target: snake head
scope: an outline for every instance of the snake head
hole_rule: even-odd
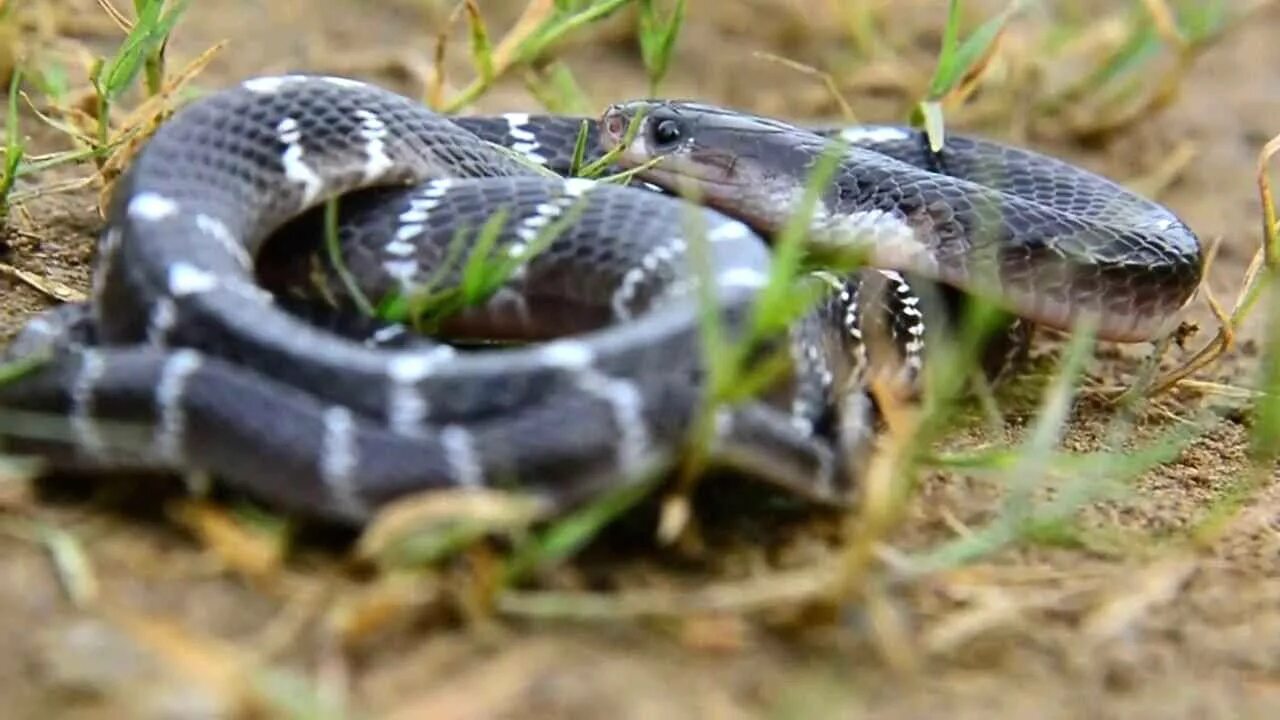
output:
[[[601,139],[605,149],[618,152],[617,162],[625,168],[645,167],[641,175],[663,180],[662,186],[674,191],[681,182],[687,189],[696,190],[705,183],[723,183],[732,174],[733,156],[698,143],[697,115],[685,111],[690,104],[667,101],[635,100],[610,106],[601,117]]]
[[[637,170],[638,177],[669,191],[692,198],[750,224],[759,232],[775,232],[787,221],[803,194],[806,178],[827,144],[823,138],[796,126],[711,105],[687,101],[635,100],[610,106],[601,117],[601,141],[606,150],[616,150],[618,165]]]

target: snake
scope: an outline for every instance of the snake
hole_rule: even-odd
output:
[[[1159,336],[1189,301],[1203,268],[1199,241],[1172,211],[1098,175],[1036,152],[954,133],[938,151],[920,129],[891,125],[807,127],[694,101],[649,99],[612,104],[598,117],[545,114],[443,115],[388,89],[342,76],[292,74],[252,77],[182,105],[147,138],[115,185],[97,245],[89,296],[32,316],[4,350],[6,362],[32,362],[0,387],[0,435],[6,451],[37,457],[47,472],[137,471],[211,477],[288,513],[358,526],[401,498],[435,490],[499,488],[527,493],[555,512],[671,469],[688,454],[697,427],[707,458],[822,504],[853,504],[877,438],[876,403],[866,379],[876,357],[909,385],[920,382],[922,358],[939,312],[925,287],[990,296],[1021,323],[1064,328],[1089,317],[1099,338],[1133,343]],[[800,230],[816,246],[864,251],[864,267],[797,271],[780,290],[813,298],[769,337],[758,337],[763,296],[779,292],[775,242],[806,198],[806,181],[826,158],[833,169]],[[763,391],[725,401],[708,353],[708,327],[787,366]],[[469,285],[471,296],[428,334],[366,308]],[[575,176],[575,169],[598,159],[630,180]],[[26,420],[37,415],[66,421],[43,433]],[[878,354],[865,334],[874,325],[889,341]]]

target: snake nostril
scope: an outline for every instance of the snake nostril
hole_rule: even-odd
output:
[[[623,137],[625,130],[625,122],[621,114],[616,111],[611,111],[604,117],[604,129],[607,135],[612,139],[617,140]]]

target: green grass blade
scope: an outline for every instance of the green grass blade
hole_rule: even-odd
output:
[[[10,82],[8,102],[6,108],[6,132],[3,168],[0,172],[0,222],[8,217],[9,209],[9,198],[19,173],[19,167],[24,157],[25,145],[21,132],[18,100],[22,79],[21,69],[15,69]]]
[[[113,57],[106,61],[95,75],[95,86],[106,101],[112,102],[131,86],[143,68],[146,58],[155,54],[165,42],[185,10],[189,0],[179,0],[165,11],[165,0],[145,0],[138,3],[138,17],[133,27]]]
[[[582,171],[589,135],[590,123],[584,120],[580,125],[575,141],[568,175],[571,177],[578,177],[582,176]]]
[[[1037,479],[1045,473],[1052,452],[1059,441],[1067,419],[1077,382],[1094,343],[1094,335],[1091,328],[1084,328],[1073,334],[1061,367],[1047,390],[1018,463],[1009,473],[1009,495],[1004,513],[1010,523],[1022,523],[1030,515],[1032,498]]]
[[[1280,284],[1269,270],[1264,280],[1267,286],[1264,292],[1273,311],[1267,316],[1265,341],[1259,372],[1259,388],[1263,394],[1253,411],[1254,419],[1251,442],[1251,453],[1258,464],[1273,464],[1280,455],[1280,311],[1274,310],[1280,307]]]
[[[376,310],[362,291],[354,276],[347,267],[342,257],[339,228],[339,199],[332,198],[326,202],[324,220],[326,250],[329,261],[352,300],[363,315],[370,317],[375,316]]]
[[[471,253],[464,264],[460,284],[463,302],[469,304],[483,299],[498,274],[499,262],[492,258],[492,252],[509,214],[509,209],[503,207],[490,215],[480,229]]]
[[[1011,2],[1002,12],[983,23],[966,39],[960,41],[961,0],[950,0],[940,53],[926,95],[913,112],[913,123],[924,127],[934,152],[941,150],[944,144],[945,130],[941,101],[959,87],[961,83],[994,48],[995,43],[1014,14],[1021,9],[1022,1]]]
[[[605,153],[599,158],[581,169],[580,176],[590,178],[596,177],[610,166],[621,154],[624,148],[628,146],[638,132],[644,116],[644,111],[636,113],[632,118],[622,139],[618,146]]]
[[[642,59],[648,74],[650,94],[656,96],[658,87],[667,74],[674,51],[674,47],[684,20],[686,7],[686,0],[677,0],[669,19],[664,21],[652,0],[639,0],[638,37]]]
[[[928,98],[936,99],[942,97],[954,84],[960,74],[957,64],[956,49],[959,39],[962,8],[960,0],[949,0],[947,18],[944,26],[941,46],[934,72],[927,91]]]
[[[82,608],[89,607],[97,599],[99,592],[99,585],[90,560],[82,542],[72,533],[47,523],[39,522],[36,526],[37,535],[47,551],[70,601],[77,607]]]
[[[562,12],[558,13],[541,29],[533,34],[519,49],[517,56],[521,63],[532,62],[545,52],[548,47],[571,33],[595,22],[605,19],[633,0],[597,0],[581,4],[566,4],[561,6]]]
[[[493,59],[493,50],[486,25],[480,12],[473,0],[468,0],[465,5],[467,11],[468,23],[470,34],[470,46],[472,61],[482,82],[487,84],[493,80],[496,74]]]
[[[622,485],[602,494],[599,498],[579,509],[568,514],[518,547],[509,560],[505,571],[506,585],[518,582],[533,573],[562,561],[580,551],[610,523],[635,506],[651,493],[662,475],[652,471],[636,481]]]
[[[809,173],[800,201],[773,243],[773,268],[759,299],[753,323],[754,337],[758,339],[782,331],[794,319],[797,308],[793,301],[796,297],[794,283],[806,254],[812,220],[820,202],[828,190],[848,146],[837,140],[829,142]]]
[[[18,358],[12,359],[0,364],[0,387],[17,381],[40,368],[52,360],[53,352],[50,348]]]
[[[563,115],[587,115],[593,112],[593,105],[585,92],[580,86],[567,65],[562,62],[552,62],[543,72],[526,74],[526,86],[541,105],[550,112]]]
[[[1007,24],[1021,7],[1021,2],[1013,2],[1003,12],[987,20],[959,45],[944,74],[937,78],[944,94],[955,88],[966,75],[973,71],[981,59],[988,55]]]

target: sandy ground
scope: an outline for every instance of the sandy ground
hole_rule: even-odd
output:
[[[780,611],[747,617],[712,613],[650,621],[539,621],[458,617],[458,590],[484,574],[483,553],[447,575],[373,578],[351,570],[329,544],[298,542],[282,565],[271,562],[270,547],[219,534],[218,515],[162,515],[152,495],[118,482],[92,500],[5,493],[8,521],[0,543],[0,686],[8,717],[232,717],[246,698],[300,696],[258,664],[288,671],[365,716],[456,718],[541,717],[1091,717],[1274,717],[1280,707],[1280,491],[1268,484],[1199,553],[1170,552],[1171,539],[1200,519],[1208,503],[1245,472],[1246,425],[1230,416],[1169,463],[1143,475],[1126,497],[1089,506],[1071,542],[1027,544],[927,578],[881,588],[835,623],[803,620]],[[1158,195],[1206,240],[1222,244],[1207,287],[1230,303],[1258,241],[1259,209],[1253,169],[1262,144],[1280,129],[1280,86],[1268,69],[1280,66],[1280,8],[1272,4],[1197,59],[1170,105],[1106,136],[1086,138],[1030,116],[1009,91],[1017,65],[996,67],[994,88],[974,104],[1005,111],[961,113],[961,128],[1016,140],[1139,185],[1171,170]],[[831,119],[840,111],[820,82],[752,55],[768,51],[833,70],[863,121],[896,121],[928,80],[945,2],[906,1],[877,37],[894,51],[860,61],[828,4],[817,0],[697,1],[692,6],[664,94],[699,98],[800,120]],[[193,5],[170,45],[171,64],[180,67],[216,41],[228,41],[196,82],[214,89],[253,74],[293,70],[341,72],[418,95],[447,2],[206,0]],[[729,517],[710,533],[702,551],[656,548],[643,533],[594,548],[555,582],[663,590],[690,589],[799,568],[830,553],[830,518],[781,523],[762,534],[750,518]],[[33,198],[14,216],[0,260],[35,276],[84,292],[99,218],[96,186]],[[900,552],[941,543],[989,520],[997,505],[991,482],[940,472],[929,476],[890,544]],[[83,49],[107,51],[120,37],[92,1],[34,0],[33,23],[0,39],[42,59],[62,58],[74,88],[84,84]],[[644,76],[625,15],[577,38],[562,55],[594,106],[646,93]],[[30,528],[55,529],[78,539],[94,581],[95,609],[78,607],[53,552]],[[0,275],[0,337],[9,337],[29,314],[53,302],[27,282]],[[1153,436],[1190,417],[1207,397],[1187,391],[1164,398],[1140,423],[1139,436]],[[1075,451],[1099,447],[1109,415],[1104,403],[1084,401],[1073,412],[1066,445]],[[1132,352],[1106,348],[1090,371],[1095,384],[1124,383],[1137,370]],[[535,109],[527,92],[513,80],[481,99],[479,110]],[[1248,380],[1251,328],[1237,353],[1201,379],[1232,383]],[[33,153],[66,148],[64,136],[24,115]],[[1035,16],[1013,29],[1008,51],[1026,57],[1043,28]],[[486,0],[478,3],[497,31],[511,24],[521,3]],[[81,167],[59,169],[19,183],[19,192],[91,172]],[[1199,302],[1190,315],[1202,327],[1190,347],[1207,341],[1214,323]],[[455,44],[450,77],[467,78],[462,41]],[[1070,61],[1046,67],[1044,84],[1071,70]],[[1093,35],[1106,38],[1105,15],[1097,12]],[[346,644],[332,641],[335,626],[348,629]],[[1028,420],[1014,412],[1011,433]]]

